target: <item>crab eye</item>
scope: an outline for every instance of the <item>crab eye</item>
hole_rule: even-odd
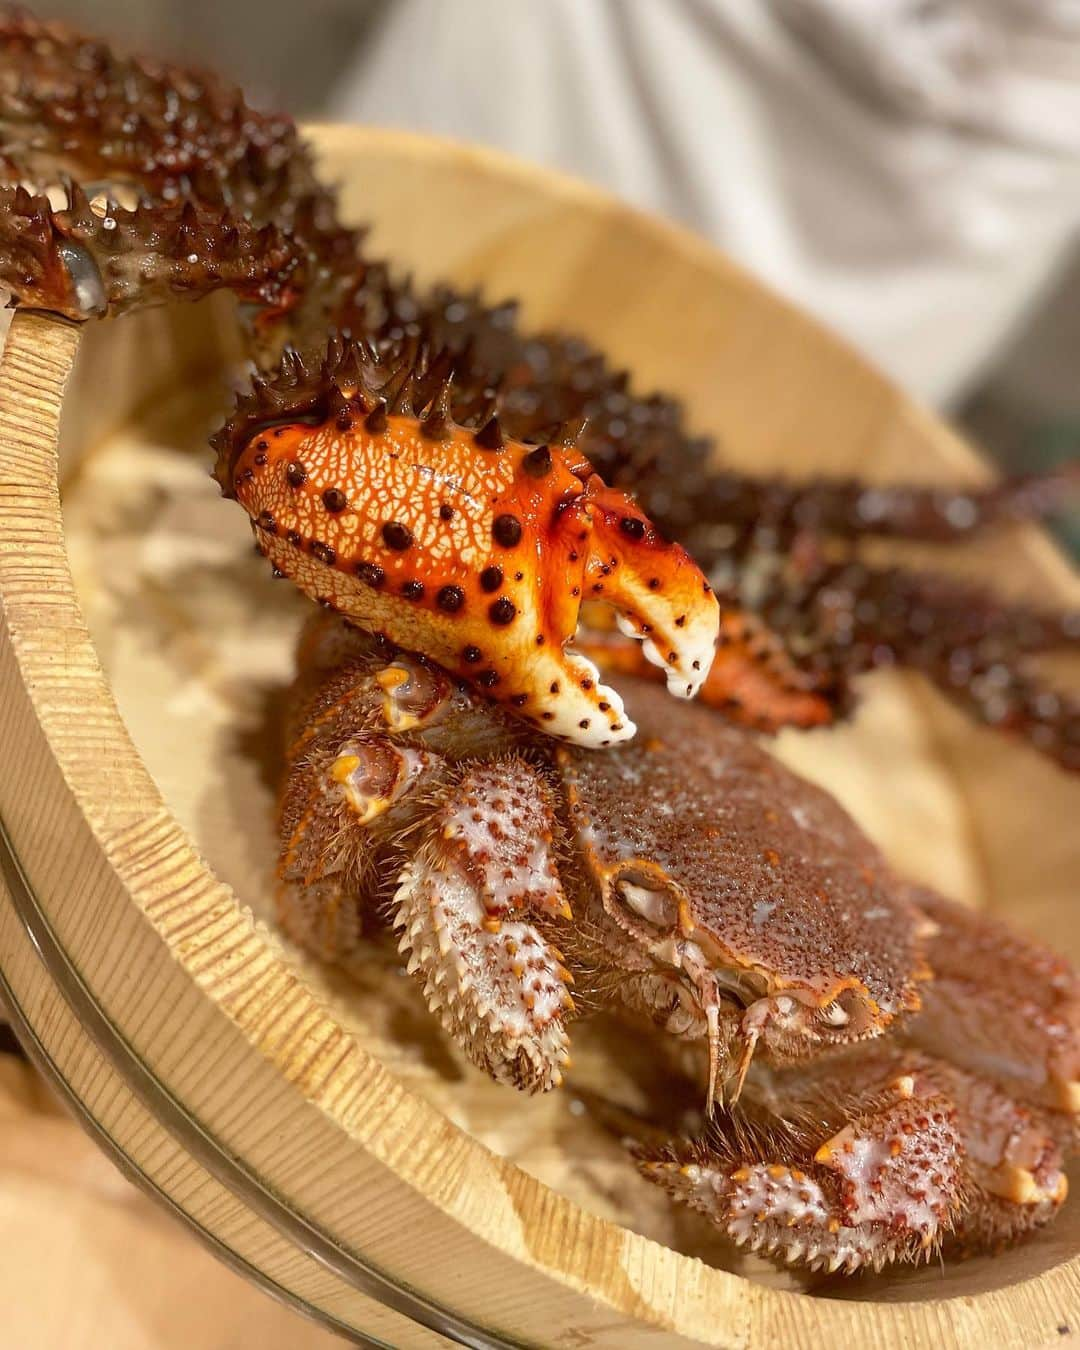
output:
[[[678,907],[669,892],[651,887],[627,877],[621,877],[616,884],[616,892],[624,904],[636,915],[657,928],[669,929],[675,926],[678,918]]]

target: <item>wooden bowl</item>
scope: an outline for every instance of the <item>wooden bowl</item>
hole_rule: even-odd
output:
[[[259,899],[245,879],[273,861],[254,858],[240,830],[220,828],[241,755],[216,722],[175,701],[199,677],[169,675],[191,652],[166,652],[160,666],[172,699],[138,673],[147,650],[113,648],[108,624],[93,644],[71,568],[57,484],[62,462],[66,513],[109,494],[93,467],[133,435],[169,465],[221,395],[221,377],[236,349],[229,308],[214,301],[80,330],[43,316],[16,315],[0,368],[0,686],[5,770],[0,782],[8,902],[0,906],[0,969],[13,1019],[38,1060],[115,1159],[252,1279],[348,1334],[404,1345],[533,1343],[558,1346],[717,1345],[1036,1345],[1080,1324],[1080,1203],[1035,1241],[995,1258],[792,1290],[705,1264],[589,1212],[471,1137],[385,1066],[340,1012],[343,1000],[251,914]],[[694,426],[717,434],[729,461],[761,470],[852,472],[877,478],[976,479],[983,472],[956,434],[902,396],[847,348],[688,233],[635,213],[586,187],[492,154],[399,134],[328,127],[313,131],[327,174],[343,180],[346,213],[374,222],[372,245],[427,282],[441,278],[523,298],[526,323],[580,330],[632,369],[639,388],[663,387],[685,398]],[[781,741],[781,753],[835,788],[898,862],[953,894],[1008,914],[1078,957],[1080,786],[1030,752],[971,726],[916,680],[880,679],[853,729]],[[965,567],[1011,588],[1076,605],[1080,587],[1044,535],[1017,529],[966,555]],[[217,501],[209,480],[195,513],[194,555],[248,534],[237,508]],[[260,647],[229,598],[218,630],[258,666]],[[494,1109],[516,1123],[545,1108],[505,1092]],[[99,549],[139,532],[121,520],[98,535]],[[196,783],[192,764],[222,766]]]

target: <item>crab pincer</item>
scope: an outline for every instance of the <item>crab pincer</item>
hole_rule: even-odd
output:
[[[496,411],[477,429],[453,421],[454,385],[450,365],[407,342],[383,351],[336,339],[317,373],[288,356],[275,380],[259,384],[218,437],[218,481],[249,513],[260,550],[309,596],[389,639],[426,655],[549,735],[596,748],[627,740],[635,733],[618,692],[602,684],[596,666],[572,645],[585,598],[614,605],[624,630],[641,640],[647,658],[664,666],[671,692],[692,697],[706,678],[719,626],[719,607],[705,578],[682,547],[663,538],[627,495],[604,486],[574,446],[518,443],[503,434]]]

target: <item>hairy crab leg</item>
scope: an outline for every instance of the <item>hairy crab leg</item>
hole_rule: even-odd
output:
[[[408,677],[404,666],[375,664],[345,669],[335,678],[316,687],[316,697],[299,700],[305,716],[297,718],[286,754],[286,770],[279,803],[278,921],[291,938],[328,962],[346,961],[358,948],[365,928],[365,911],[372,915],[380,898],[380,860],[388,852],[395,854],[402,832],[415,822],[427,799],[445,777],[447,766],[441,755],[420,745],[395,740],[392,733],[403,720],[417,726],[417,707],[438,711],[446,690],[428,689],[424,698],[398,698]],[[406,680],[392,678],[400,670]]]
[[[394,651],[331,618],[311,621],[301,641],[301,672],[293,691],[285,780],[281,800],[280,918],[292,938],[325,960],[346,962],[358,949],[367,919],[396,927],[409,972],[417,975],[431,1010],[478,1065],[502,1081],[533,1092],[557,1086],[569,1055],[565,1022],[572,1011],[571,976],[551,938],[571,917],[556,865],[555,822],[548,788],[539,770],[515,752],[515,722],[478,701],[421,658]]]
[[[799,1098],[792,1099],[793,1118],[725,1114],[701,1143],[671,1150],[667,1155],[639,1157],[643,1175],[717,1224],[736,1245],[815,1269],[852,1271],[867,1266],[879,1269],[887,1262],[919,1259],[934,1249],[959,1213],[964,1193],[963,1145],[952,1104],[925,1075],[900,1074],[857,1088],[842,1079],[834,1084],[834,1097],[823,1118],[798,1119]]]
[[[394,924],[401,934],[399,950],[408,954],[408,970],[421,978],[429,1007],[473,1061],[496,1079],[533,1093],[559,1085],[570,1052],[565,1022],[574,1005],[568,986],[571,977],[549,935],[557,922],[571,917],[554,862],[554,823],[546,784],[535,768],[517,756],[468,767],[423,829],[414,854],[401,873],[395,898]]]
[[[916,903],[937,928],[928,953],[935,977],[924,989],[922,1011],[904,1026],[903,1035],[913,1044],[1001,1085],[1005,1090],[1062,1114],[1061,1129],[1080,1138],[1080,982],[1069,964],[1047,948],[986,915],[964,908],[920,887],[915,894]]]
[[[639,1151],[639,1167],[646,1177],[708,1217],[740,1246],[814,1269],[850,1271],[927,1258],[941,1246],[975,1250],[1011,1240],[1050,1221],[1068,1193],[1061,1149],[1047,1117],[987,1082],[930,1057],[883,1050],[768,1075],[744,1110],[724,1113],[703,1140],[666,1150]]]
[[[460,743],[481,750],[503,751],[514,742],[494,717],[477,715],[468,696],[441,671],[418,658],[398,652],[326,615],[315,615],[304,630],[299,648],[299,674],[290,692],[278,818],[280,846],[277,899],[279,922],[294,940],[327,961],[346,961],[357,949],[369,921],[378,927],[389,896],[385,878],[399,870],[408,833],[450,775],[449,765]]]

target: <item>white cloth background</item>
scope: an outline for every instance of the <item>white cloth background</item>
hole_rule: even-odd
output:
[[[638,205],[683,220],[854,341],[918,396],[940,404],[964,392],[1061,264],[1080,223],[1080,3],[1071,0],[601,0],[396,0],[331,100],[334,115],[358,121],[404,126],[491,144],[598,182]]]

